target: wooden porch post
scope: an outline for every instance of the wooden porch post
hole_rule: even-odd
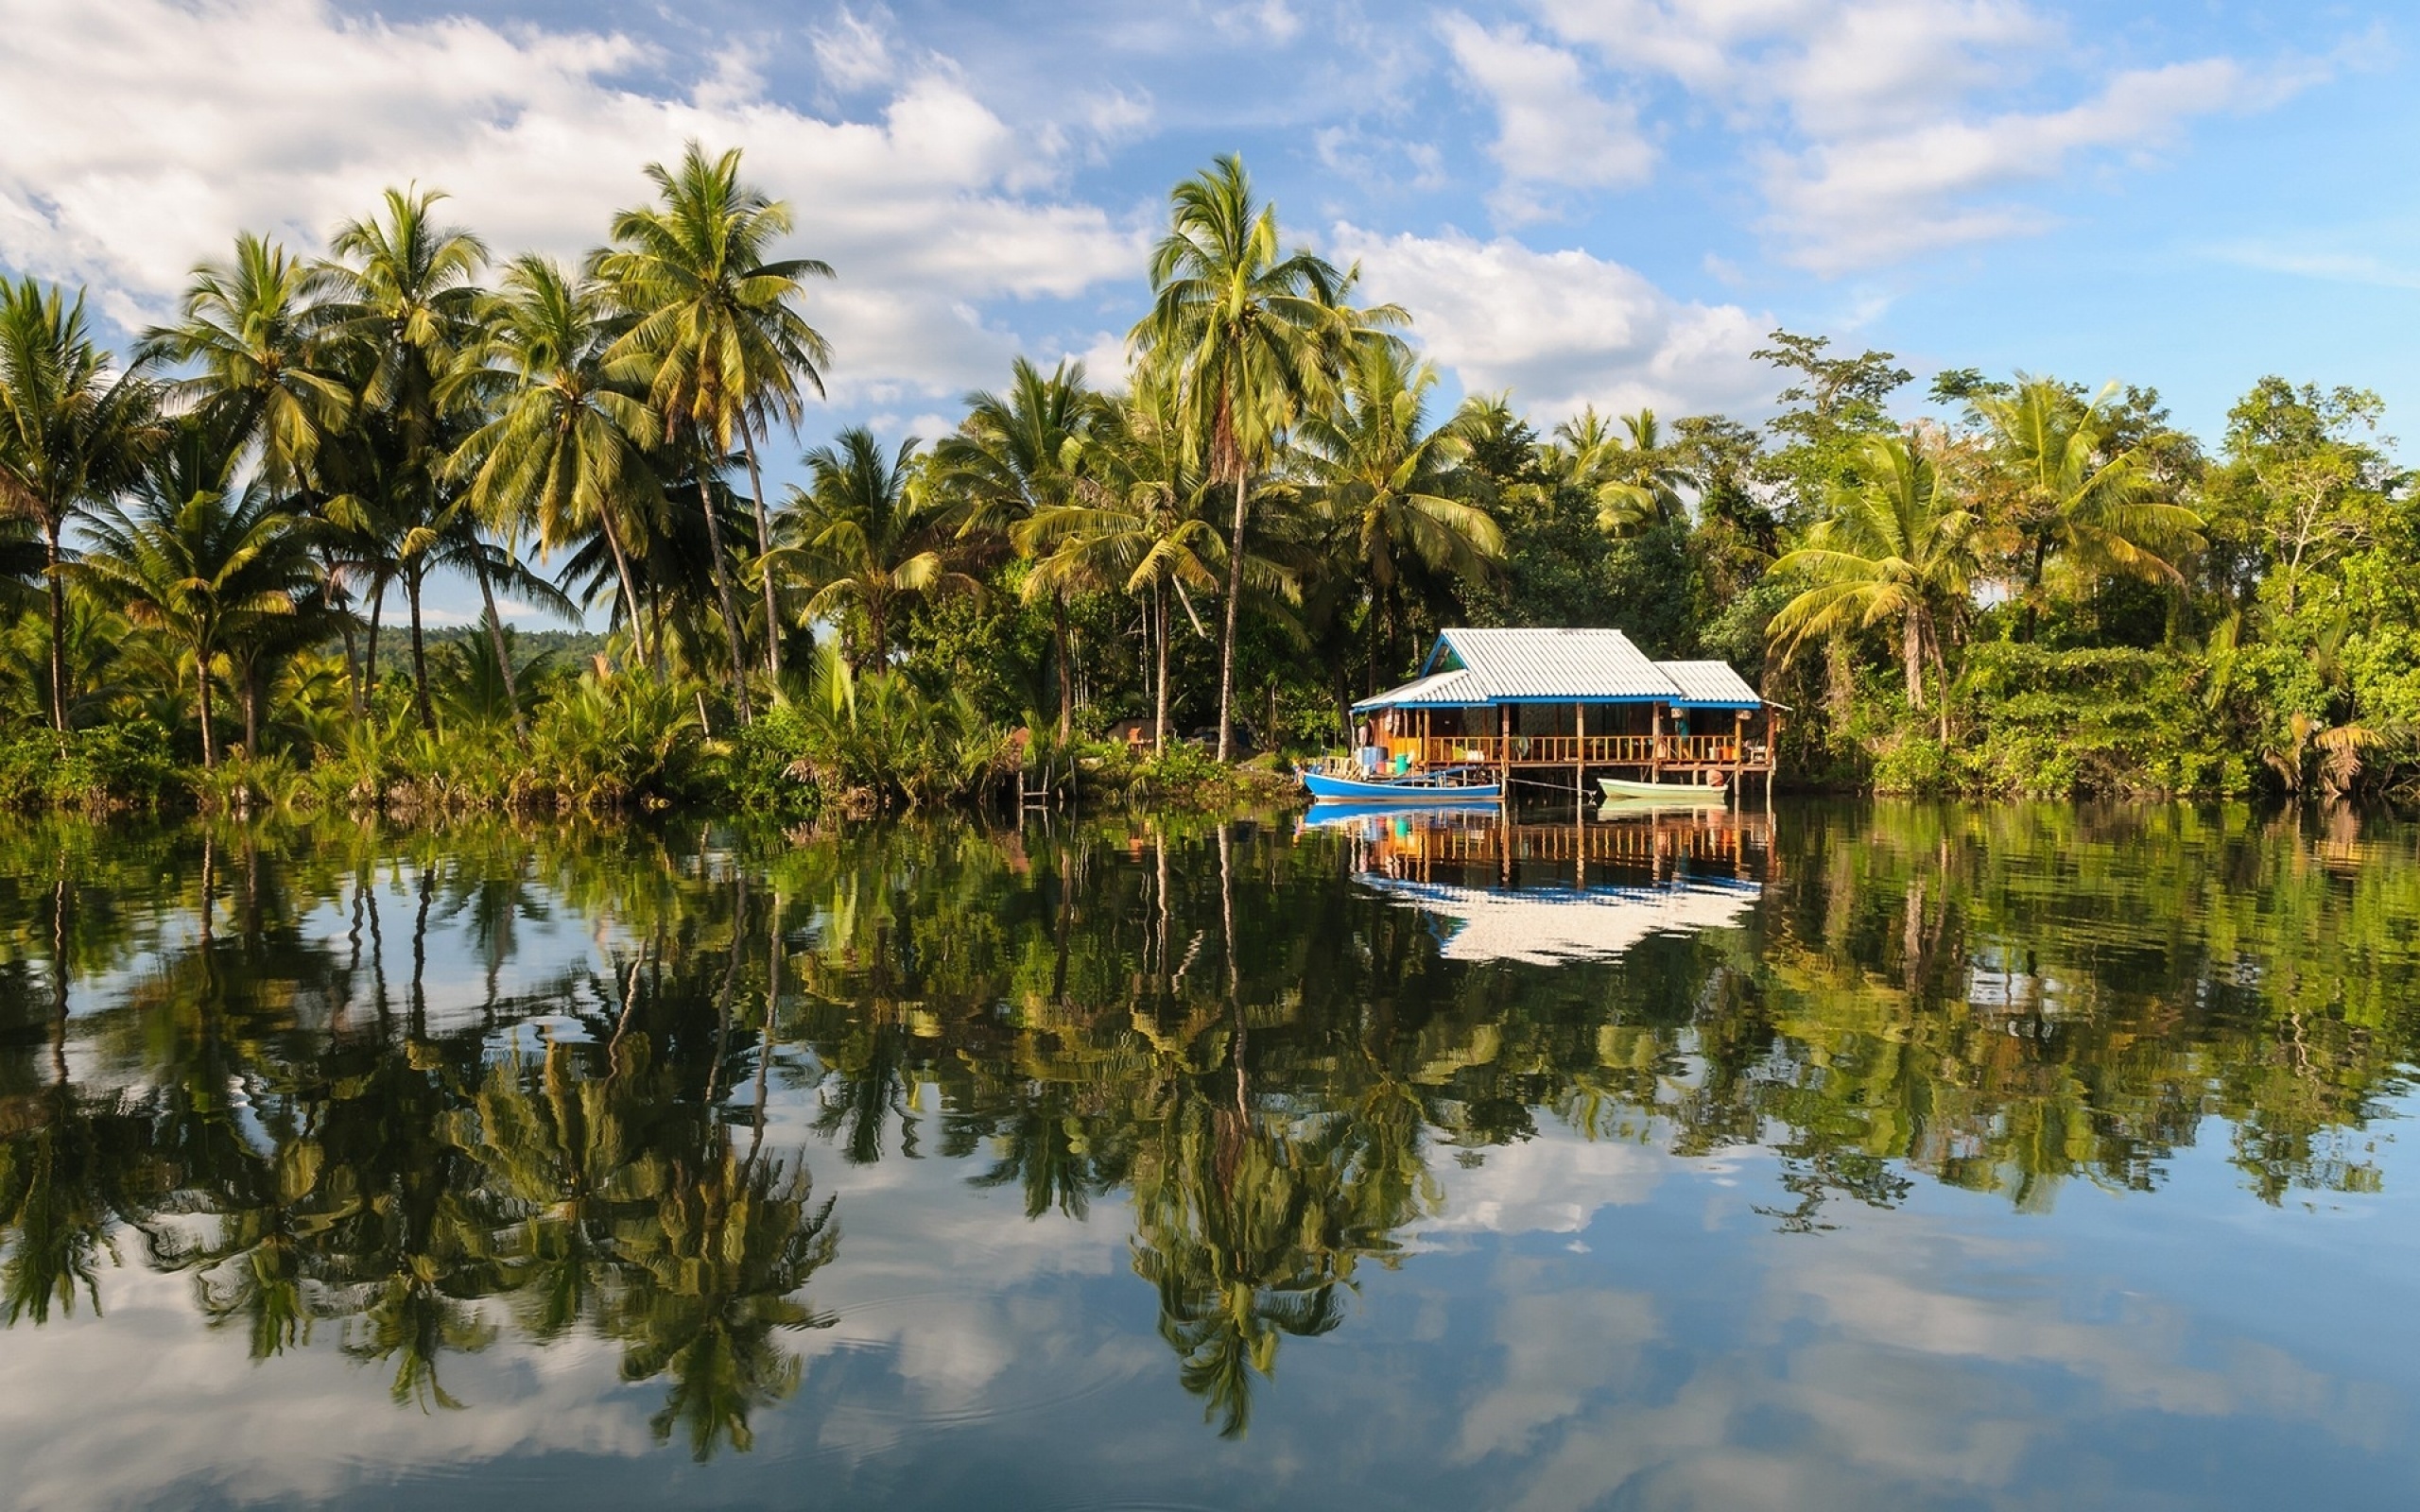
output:
[[[1575,702],[1575,791],[1584,803],[1585,781],[1585,703]]]
[[[1747,719],[1747,711],[1743,709],[1735,712],[1735,727],[1733,759],[1732,787],[1736,797],[1745,771],[1745,730]]]
[[[1499,705],[1499,781],[1501,784],[1503,800],[1510,803],[1510,782],[1512,719],[1512,705]]]
[[[1663,765],[1664,713],[1666,705],[1659,702],[1652,706],[1652,731],[1651,745],[1651,768],[1649,782],[1660,782]]]

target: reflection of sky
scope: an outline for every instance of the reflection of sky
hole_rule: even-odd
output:
[[[287,1358],[250,1366],[240,1334],[203,1328],[184,1280],[121,1266],[103,1280],[109,1317],[14,1330],[0,1344],[0,1451],[26,1508],[344,1502],[349,1505],[878,1504],[903,1506],[1282,1505],[1777,1507],[2391,1505],[2416,1466],[2410,1317],[2420,1210],[2398,1191],[2271,1210],[2243,1194],[2221,1131],[2179,1153],[2155,1195],[2067,1186],[2051,1213],[2018,1214],[2002,1199],[1922,1183],[1898,1211],[1827,1204],[1828,1231],[1785,1235],[1756,1208],[1779,1194],[1770,1152],[1688,1161],[1647,1144],[1585,1143],[1553,1123],[1530,1142],[1435,1163],[1446,1196],[1395,1269],[1365,1262],[1345,1323],[1325,1338],[1286,1341],[1241,1444],[1218,1440],[1154,1332],[1154,1294],[1131,1272],[1126,1205],[1104,1198],[1087,1222],[1024,1219],[1017,1192],[970,1187],[988,1156],[850,1165],[810,1141],[819,1192],[838,1194],[839,1253],[805,1294],[833,1326],[791,1336],[808,1362],[797,1399],[756,1415],[757,1450],[700,1467],[649,1438],[664,1383],[623,1384],[613,1347],[577,1339],[540,1349],[512,1337],[443,1366],[461,1411],[391,1406],[384,1368],[340,1358],[330,1330]],[[805,1099],[786,1093],[770,1135],[798,1137]]]

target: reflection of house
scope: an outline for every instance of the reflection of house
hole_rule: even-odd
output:
[[[1472,764],[1495,767],[1509,778],[1514,768],[1561,768],[1578,781],[1592,773],[1653,781],[1722,782],[1771,772],[1777,715],[1726,662],[1651,661],[1620,630],[1595,628],[1450,628],[1442,632],[1418,679],[1354,705],[1357,714],[1369,721],[1361,747],[1378,747],[1390,766],[1418,768]]]
[[[1361,882],[1392,901],[1431,916],[1438,922],[1443,956],[1463,961],[1510,960],[1540,964],[1616,957],[1651,936],[1736,926],[1755,902],[1769,869],[1769,818],[1761,814],[1717,811],[1559,824],[1509,824],[1488,812],[1357,814],[1332,822],[1309,821],[1351,836],[1353,868]]]
[[[1682,935],[1737,925],[1761,895],[1755,883],[1679,882],[1652,887],[1506,891],[1379,879],[1365,879],[1386,896],[1436,917],[1445,926],[1439,953],[1447,959],[1543,964],[1617,957],[1654,934]]]

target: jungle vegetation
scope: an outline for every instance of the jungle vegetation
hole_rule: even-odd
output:
[[[1162,789],[1212,777],[1211,762],[1336,743],[1352,699],[1408,676],[1442,624],[1618,625],[1652,655],[1724,658],[1794,711],[1785,782],[1985,793],[2347,793],[2400,787],[2420,773],[2420,518],[2372,393],[2262,379],[2210,442],[2176,432],[2153,389],[1951,370],[1919,395],[1892,355],[1776,331],[1774,417],[1524,416],[1512,394],[1443,402],[1405,312],[1359,299],[1357,272],[1284,243],[1276,215],[1232,157],[1174,186],[1121,372],[1021,359],[942,437],[804,434],[837,353],[813,323],[816,289],[843,271],[788,252],[797,215],[744,177],[740,154],[690,146],[575,265],[493,249],[426,189],[392,190],[309,253],[249,232],[195,271],[173,318],[112,353],[78,293],[23,277],[0,288],[0,795],[16,804],[199,800],[204,807],[612,807],[695,799],[781,809],[912,804],[992,791],[1016,767]],[[531,656],[503,621],[505,600],[599,628],[588,655]],[[432,644],[425,591],[438,580],[475,585],[484,611],[474,632]]]

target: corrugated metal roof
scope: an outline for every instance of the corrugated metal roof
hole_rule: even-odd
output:
[[[1354,705],[1359,711],[1394,707],[1472,706],[1511,701],[1574,702],[1637,700],[1716,707],[1758,707],[1761,700],[1727,663],[1713,661],[1652,662],[1620,630],[1608,628],[1454,628],[1443,629],[1421,679]]]
[[[1402,686],[1353,705],[1356,712],[1383,708],[1415,706],[1462,706],[1484,701],[1484,697],[1471,689],[1472,674],[1460,668],[1424,677]]]
[[[1755,692],[1727,662],[1716,661],[1684,661],[1654,663],[1679,690],[1678,703],[1720,707],[1757,707],[1761,701]]]
[[[1587,700],[1670,698],[1677,693],[1670,681],[1620,630],[1608,628],[1447,628],[1440,638],[1461,665],[1474,674],[1474,685],[1487,701],[1529,698]]]

